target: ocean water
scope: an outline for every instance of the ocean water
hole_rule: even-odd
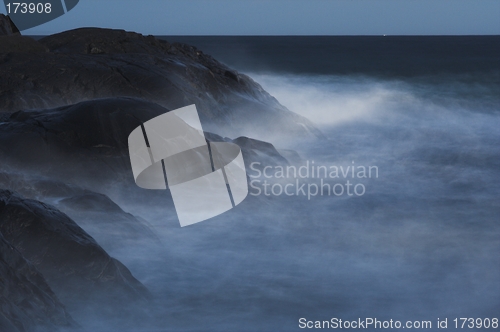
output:
[[[371,318],[381,321],[431,321],[428,331],[437,330],[437,320],[448,319],[448,328],[454,328],[454,318],[500,318],[500,45],[500,37],[205,37],[163,36],[168,40],[188,43],[252,78],[290,110],[310,119],[326,137],[313,140],[291,139],[276,122],[277,138],[272,143],[286,155],[286,150],[295,150],[302,160],[291,163],[299,175],[282,176],[276,167],[263,174],[255,169],[247,170],[251,184],[250,196],[236,208],[222,215],[189,227],[180,227],[164,192],[148,204],[131,194],[98,188],[93,189],[107,194],[125,210],[147,221],[162,241],[162,248],[153,248],[147,243],[108,250],[112,256],[122,261],[153,294],[155,306],[150,312],[150,320],[132,323],[118,330],[147,331],[301,331],[300,320],[330,322],[334,318],[350,321]],[[116,324],[77,317],[85,330],[112,331]]]
[[[289,109],[313,121],[326,137],[318,140],[286,139],[272,141],[278,149],[294,149],[302,159],[295,167],[308,165],[309,177],[280,177],[273,168],[269,179],[255,170],[247,170],[253,183],[249,197],[235,209],[205,222],[181,229],[169,210],[161,206],[145,207],[122,198],[116,198],[126,209],[150,222],[164,242],[164,249],[154,253],[128,248],[113,252],[155,295],[157,305],[151,316],[151,324],[157,331],[300,331],[300,319],[316,321],[375,319],[382,321],[431,321],[432,330],[437,330],[437,320],[448,319],[448,328],[454,328],[454,318],[500,318],[500,149],[500,37],[170,37],[166,40],[189,43],[254,79]],[[313,193],[326,183],[339,189],[334,193]],[[275,194],[289,183],[294,195]],[[327,176],[317,174],[320,166],[329,170]],[[359,172],[370,168],[374,171],[370,176]],[[266,196],[264,183],[267,179],[270,191]],[[328,174],[337,168],[338,177]],[[303,183],[305,192],[295,190]],[[352,184],[348,195],[346,181]]]

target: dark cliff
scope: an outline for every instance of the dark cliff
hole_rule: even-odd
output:
[[[206,130],[226,136],[249,136],[254,135],[265,138],[278,127],[289,134],[307,137],[318,137],[322,134],[306,119],[288,110],[250,78],[226,66],[192,46],[176,43],[172,44],[155,38],[121,30],[88,28],[68,31],[41,39],[37,44],[50,51],[33,54],[25,52],[0,51],[0,76],[6,78],[0,81],[0,112],[13,112],[23,109],[56,107],[99,98],[128,96],[152,101],[168,109],[174,109],[195,103]]]

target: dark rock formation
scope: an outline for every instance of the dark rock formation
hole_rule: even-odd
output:
[[[271,143],[266,142],[248,138],[249,137],[240,137],[231,141],[242,148],[247,169],[251,162],[258,162],[262,165],[276,166],[277,165],[289,165],[288,161],[281,155]]]
[[[146,221],[126,212],[106,195],[90,192],[73,196],[63,199],[58,202],[57,207],[77,221],[79,225],[95,238],[102,247],[108,252],[113,252],[120,249],[127,248],[134,248],[150,249],[160,245],[160,240]],[[121,259],[127,259],[126,256]]]
[[[58,331],[60,327],[70,328],[76,325],[38,270],[29,262],[9,243],[8,243],[0,232],[0,307],[2,308],[0,312],[0,331],[5,332],[15,331],[15,332],[40,330],[47,331]]]
[[[32,53],[47,52],[48,48],[38,42],[30,37],[22,36],[17,28],[10,18],[10,17],[0,14],[0,53],[10,53],[12,52],[17,53],[21,52],[28,53]]]
[[[8,242],[12,244],[20,253],[34,264],[43,275],[51,287],[77,321],[82,315],[107,316],[111,317],[117,315],[128,313],[129,306],[146,304],[150,295],[144,286],[134,278],[128,269],[118,261],[110,256],[84,231],[77,224],[64,214],[49,205],[37,201],[25,199],[10,191],[0,190],[0,231]]]
[[[181,107],[185,105],[186,96],[201,95],[203,100],[202,106],[197,103],[202,119],[205,114],[204,129],[219,115],[204,112],[225,109],[233,127],[246,123],[232,110],[227,108],[226,97],[232,96],[245,103],[249,100],[262,102],[262,114],[247,114],[250,118],[259,119],[268,125],[281,126],[281,119],[295,117],[250,79],[233,71],[192,47],[180,44],[172,45],[154,38],[122,31],[98,29],[81,29],[45,38],[42,42],[52,51],[33,61],[33,55],[20,53],[4,55],[4,67],[0,62],[0,70],[6,69],[8,84],[0,94],[0,101],[16,103],[29,100],[29,105],[46,105],[54,95],[63,104],[74,99],[92,98],[99,95],[130,94],[155,100],[164,104],[173,100],[149,93],[169,86],[182,87],[183,91],[172,98],[184,95]],[[96,211],[75,208],[86,194],[60,184],[67,183],[110,195],[109,189],[120,185],[135,190],[139,199],[149,200],[156,193],[140,191],[135,185],[131,174],[127,142],[129,133],[143,122],[168,111],[166,107],[143,99],[122,97],[91,100],[52,109],[0,113],[0,158],[4,161],[0,167],[9,173],[23,172],[35,174],[33,182],[24,182],[25,189],[39,192],[33,198],[45,201],[44,195],[53,190],[62,191],[59,208],[69,214],[90,231],[91,223],[104,218]],[[241,146],[247,166],[254,161],[274,165],[288,163],[272,145],[243,137],[234,141]],[[131,229],[141,225],[124,212],[114,214],[116,220],[108,217],[99,227],[116,227],[117,223]],[[126,71],[140,73],[134,79],[122,73]],[[9,94],[19,88],[22,99]],[[214,134],[208,139],[231,141]],[[19,186],[6,186],[12,189],[23,191]],[[89,85],[80,91],[82,81]],[[208,94],[198,93],[205,90],[216,91]],[[222,99],[211,99],[216,92]],[[263,119],[264,113],[276,118]],[[105,240],[93,232],[100,242]],[[107,242],[102,242],[106,249],[110,249]],[[154,90],[145,89],[149,83]],[[125,66],[118,71],[115,66]],[[41,181],[40,174],[47,180]],[[71,94],[78,90],[78,96]]]
[[[196,103],[205,130],[215,130],[217,134],[205,133],[210,141],[232,141],[240,145],[247,165],[255,160],[272,165],[289,163],[271,144],[244,137],[233,140],[226,137],[248,136],[261,133],[264,137],[279,128],[293,136],[320,136],[319,132],[305,119],[289,111],[247,76],[238,73],[193,47],[181,44],[171,44],[157,39],[123,31],[100,29],[79,29],[45,38],[38,42],[22,36],[0,36],[0,170],[0,188],[14,189],[35,200],[26,199],[11,191],[0,189],[0,231],[8,242],[38,270],[78,323],[89,318],[115,320],[126,327],[127,318],[146,321],[146,313],[139,308],[148,303],[149,293],[132,275],[128,269],[104,250],[153,252],[133,241],[152,243],[157,240],[147,222],[124,211],[133,211],[133,205],[142,209],[152,206],[160,206],[165,210],[158,212],[175,218],[172,199],[168,199],[168,191],[161,192],[141,189],[134,184],[128,152],[128,134],[143,122],[178,107]],[[65,320],[57,320],[60,310],[51,311],[41,304],[31,313],[13,303],[5,302],[0,311],[0,330],[19,329],[16,319],[26,314],[26,328],[44,325],[45,316],[49,326],[65,325]],[[0,246],[0,255],[9,254],[10,247]],[[46,300],[57,299],[49,294]]]
[[[46,200],[50,201],[52,200],[70,197],[87,193],[89,193],[89,191],[76,186],[42,177],[33,177],[20,173],[14,173],[0,172],[0,188],[12,190],[27,198],[43,201]]]
[[[170,44],[151,36],[144,36],[140,34],[132,32],[127,32],[123,30],[118,30],[91,28],[82,28],[68,31],[43,38],[41,42],[47,46],[53,53],[82,54],[145,54],[159,56],[163,56],[167,54],[171,48]]]
[[[156,204],[165,207],[167,215],[176,214],[169,193],[141,189],[135,185],[130,164],[128,146],[128,134],[143,122],[169,111],[158,105],[135,98],[107,98],[54,109],[15,112],[4,117],[0,126],[0,157],[4,171],[0,173],[0,187],[17,191],[28,197],[52,204],[72,218],[106,250],[115,254],[125,262],[129,261],[118,251],[125,247],[139,247],[144,249],[144,243],[153,246],[158,244],[158,239],[147,222],[122,210],[115,202],[119,202],[129,212],[139,214],[129,204],[148,206]],[[258,162],[262,165],[288,165],[288,161],[276,150],[272,144],[243,137],[233,140],[209,133],[205,134],[210,141],[229,141],[240,145],[248,170],[252,162]]]
[[[103,187],[103,183],[120,183],[134,185],[128,153],[128,136],[131,131],[147,120],[169,111],[156,104],[133,98],[110,98],[79,103],[79,104],[46,110],[20,111],[11,114],[0,123],[0,157],[10,167],[18,171],[36,171],[55,180],[76,184],[88,188]],[[233,141],[241,146],[246,163],[257,161],[274,165],[288,163],[271,144],[242,137]],[[206,133],[208,138],[215,141],[232,140],[213,134]]]
[[[128,134],[143,122],[168,111],[166,109],[153,103],[131,98],[113,98],[84,102],[74,105],[49,110],[27,111],[21,111],[14,113],[0,125],[0,155],[3,160],[10,160],[9,165],[17,170],[38,169],[45,175],[75,183],[90,181],[86,184],[98,183],[104,179],[120,181],[120,175],[126,180],[130,180],[130,174],[121,174],[130,169],[130,163],[128,155]]]
[[[34,55],[27,53],[0,53],[0,76],[8,79],[0,80],[0,112],[13,112],[23,109],[55,107],[98,98],[126,96],[142,98],[156,103],[168,109],[173,109],[192,104],[196,104],[206,130],[229,137],[250,136],[269,137],[278,127],[286,134],[307,137],[321,136],[320,132],[306,119],[289,111],[250,78],[227,67],[194,47],[182,44],[171,44],[153,37],[117,30],[87,28],[68,31],[41,39],[40,43],[47,47],[51,52]]]
[[[21,33],[20,32],[16,26],[9,17],[4,15],[5,14],[0,14],[0,36],[13,35],[18,35]]]
[[[0,172],[0,187],[17,192],[27,198],[41,201],[53,205],[72,219],[90,235],[109,253],[115,253],[116,249],[135,247],[144,247],[145,242],[151,248],[159,245],[159,239],[153,232],[151,226],[144,220],[122,210],[122,208],[107,196],[87,189],[47,178],[16,173]],[[123,260],[127,257],[119,256]]]

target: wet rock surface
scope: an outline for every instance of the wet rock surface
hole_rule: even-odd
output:
[[[19,331],[29,331],[37,328],[43,331],[58,331],[60,327],[67,328],[76,327],[76,324],[47,283],[45,279],[35,266],[24,258],[20,252],[5,239],[0,232],[0,305],[3,309],[0,313],[0,330],[4,332]]]
[[[126,330],[128,320],[146,322],[151,298],[148,291],[121,262],[135,255],[153,255],[159,244],[154,229],[147,221],[128,212],[133,207],[162,206],[167,222],[175,222],[175,212],[169,192],[160,193],[139,188],[134,184],[128,152],[128,134],[141,124],[170,110],[192,104],[196,104],[208,140],[233,142],[241,147],[247,168],[253,162],[272,165],[288,165],[288,156],[297,157],[291,151],[286,157],[270,143],[254,139],[254,135],[266,137],[277,125],[294,137],[320,137],[321,133],[307,120],[289,111],[250,78],[231,69],[192,46],[162,41],[152,37],[118,30],[100,29],[78,29],[47,37],[38,41],[15,33],[3,17],[0,24],[0,213],[0,277],[5,286],[0,314],[0,331],[28,331],[44,328],[73,327],[81,321],[107,321],[120,330]]]
[[[0,36],[0,53],[40,53],[47,52],[47,48],[30,37],[17,35],[5,36]]]
[[[141,98],[158,104],[168,109],[175,109],[195,103],[206,130],[231,137],[259,135],[268,136],[277,125],[289,131],[291,135],[307,137],[320,137],[321,133],[306,119],[288,110],[249,77],[233,70],[192,46],[176,43],[172,44],[155,38],[121,30],[87,28],[68,31],[41,39],[38,43],[50,51],[38,54],[2,52],[0,43],[0,76],[8,78],[0,82],[0,112],[15,112],[22,109],[49,108],[71,104],[93,99],[124,96]]]

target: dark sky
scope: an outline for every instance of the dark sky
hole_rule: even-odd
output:
[[[53,21],[24,32],[26,34],[50,34],[74,28],[90,26],[118,28],[149,34],[164,35],[384,35],[453,35],[476,34],[500,34],[500,0],[494,0],[80,0],[80,4],[67,14]]]

